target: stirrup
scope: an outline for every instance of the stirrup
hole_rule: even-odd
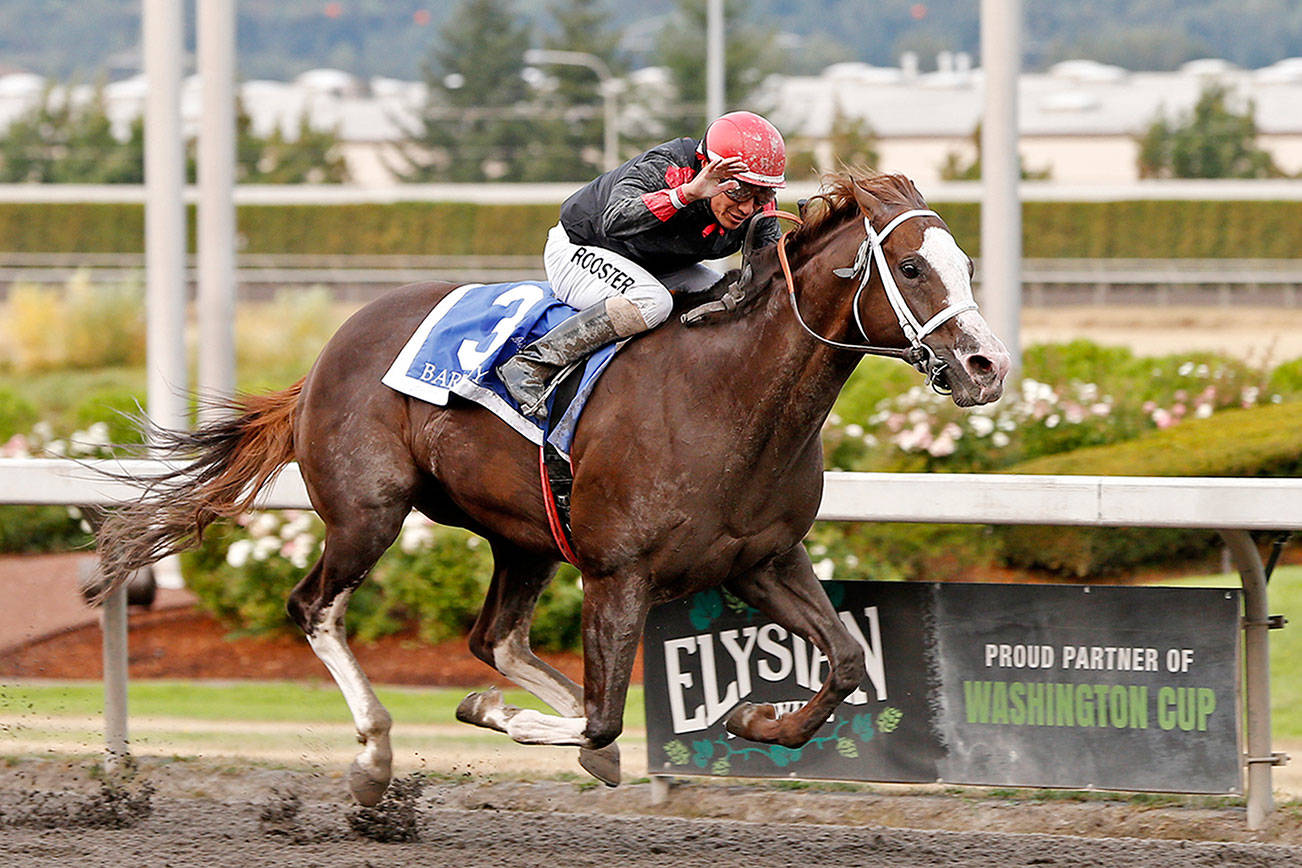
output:
[[[548,378],[547,383],[535,399],[528,403],[520,402],[520,411],[522,415],[529,417],[544,418],[546,410],[547,401],[566,378],[578,367],[586,362],[586,356],[558,370]]]

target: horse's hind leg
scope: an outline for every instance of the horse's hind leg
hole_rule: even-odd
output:
[[[728,585],[736,594],[784,627],[811,640],[828,658],[829,674],[817,693],[801,709],[778,718],[772,705],[741,704],[727,719],[726,728],[733,734],[758,742],[779,744],[794,748],[805,744],[846,697],[861,684],[866,674],[863,650],[842,624],[818,581],[803,545],[797,546]]]
[[[387,788],[392,772],[392,755],[389,736],[391,717],[376,695],[346,642],[344,615],[352,593],[396,537],[409,507],[403,504],[369,505],[333,503],[323,516],[327,523],[324,554],[291,593],[287,606],[289,614],[306,635],[312,650],[327,668],[340,689],[353,716],[362,749],[351,765],[349,783],[353,797],[362,805],[377,805]],[[331,521],[345,515],[345,521]]]
[[[469,645],[473,654],[552,707],[559,715],[579,718],[583,713],[583,692],[579,686],[533,653],[529,643],[529,629],[539,596],[554,575],[556,564],[552,559],[529,554],[501,540],[493,543],[495,570],[484,605],[469,635]],[[467,696],[457,710],[458,719],[508,733],[508,721],[518,710],[503,703],[500,693],[496,689]],[[611,786],[619,783],[619,750],[612,744],[598,750],[580,748],[580,765],[595,777]]]
[[[624,707],[632,668],[649,605],[643,584],[629,577],[606,576],[595,580],[585,575],[583,611],[584,667],[584,689],[582,714],[561,716],[545,714],[531,709],[506,709],[504,714],[484,724],[503,729],[517,742],[529,744],[573,745],[598,751],[612,744],[621,732]]]

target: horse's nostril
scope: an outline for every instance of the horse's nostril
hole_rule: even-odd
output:
[[[988,379],[992,377],[996,368],[995,364],[986,356],[979,354],[974,354],[963,359],[963,362],[969,373],[974,379],[981,380]]]

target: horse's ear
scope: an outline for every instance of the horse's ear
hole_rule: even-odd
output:
[[[884,220],[902,203],[918,203],[913,207],[925,207],[924,200],[911,179],[899,174],[875,176],[868,184],[861,182],[854,184],[853,190],[856,201],[867,216],[874,221]]]
[[[853,187],[853,193],[856,201],[863,212],[872,222],[879,222],[885,219],[889,210],[887,205],[880,197],[860,183],[856,183]]]

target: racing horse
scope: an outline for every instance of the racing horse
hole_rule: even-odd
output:
[[[534,606],[563,557],[545,516],[537,448],[478,405],[459,399],[441,407],[402,395],[378,382],[410,334],[453,284],[432,281],[400,287],[362,308],[339,328],[304,378],[284,391],[230,399],[230,416],[189,431],[155,431],[154,444],[183,463],[166,475],[140,480],[147,491],[109,516],[98,537],[107,594],[138,567],[194,544],[209,523],[251,509],[258,489],[295,458],[325,530],[323,553],[289,595],[287,611],[336,681],[350,708],[362,747],[350,767],[349,788],[359,804],[377,804],[391,779],[390,718],[347,645],[343,623],[350,596],[395,538],[410,510],[481,535],[491,544],[495,565],[485,603],[468,637],[471,653],[550,705],[555,715],[506,705],[496,689],[469,695],[456,712],[461,720],[504,732],[518,742],[579,746],[582,767],[612,786],[620,780],[617,745],[635,653],[650,607],[719,585],[818,647],[829,660],[828,677],[804,707],[779,717],[771,705],[742,704],[728,716],[728,731],[754,741],[796,747],[805,743],[865,676],[864,652],[838,620],[801,545],[820,505],[824,466],[819,432],[841,389],[864,353],[892,354],[914,364],[961,407],[998,399],[1010,356],[976,309],[971,292],[971,262],[911,182],[902,176],[849,171],[831,177],[803,210],[805,221],[776,244],[753,252],[742,304],[691,328],[676,319],[624,346],[598,381],[572,442],[572,556],[582,576],[583,685],[577,685],[532,654],[528,636]]]

